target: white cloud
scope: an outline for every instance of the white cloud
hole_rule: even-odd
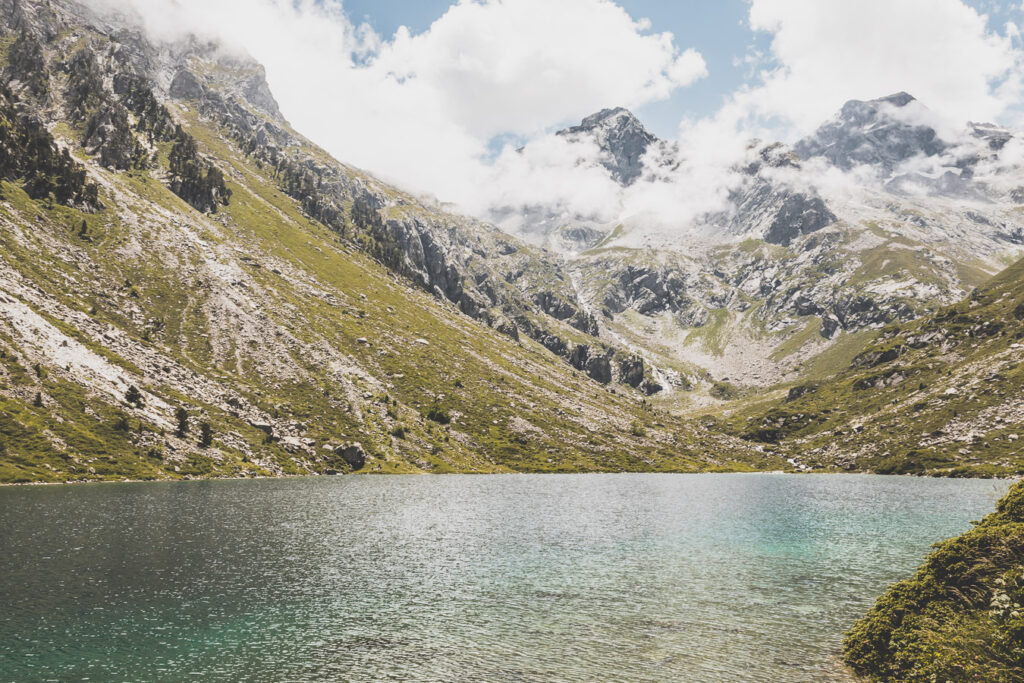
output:
[[[215,31],[224,41],[243,48],[265,66],[269,83],[285,115],[296,128],[343,161],[359,166],[412,190],[429,193],[464,207],[479,207],[501,201],[510,188],[486,182],[507,171],[501,182],[538,188],[537,180],[527,178],[520,164],[505,160],[492,168],[488,162],[488,141],[500,134],[529,140],[554,126],[580,118],[608,105],[634,107],[669,97],[673,91],[707,75],[706,65],[697,51],[677,48],[671,33],[651,33],[647,21],[636,21],[611,0],[460,0],[421,34],[414,35],[402,27],[389,40],[350,23],[337,0],[96,0],[133,5],[157,34]],[[542,160],[539,172],[554,171],[549,159]],[[548,188],[567,185],[552,178]]]
[[[610,0],[460,0],[420,35],[403,28],[388,38],[351,23],[340,0],[92,0],[132,5],[148,18],[152,30],[166,36],[214,31],[223,41],[243,48],[265,65],[271,88],[292,125],[337,157],[414,191],[429,193],[477,216],[488,216],[495,208],[545,205],[554,214],[587,216],[603,222],[630,219],[664,231],[695,224],[705,212],[719,210],[738,177],[730,167],[745,156],[749,138],[792,140],[814,129],[850,99],[870,99],[905,89],[928,107],[913,109],[944,132],[970,119],[1011,121],[1021,103],[1023,62],[1015,29],[1002,36],[987,30],[985,17],[958,0],[749,0],[749,28],[772,36],[767,50],[752,48],[740,61],[749,71],[746,84],[730,95],[713,117],[682,121],[678,143],[685,159],[658,184],[639,182],[623,191],[598,164],[596,148],[556,137],[549,130],[609,106],[638,107],[664,98],[708,74],[703,58],[694,49],[680,49],[670,33],[652,33],[648,21],[635,19]],[[509,146],[494,156],[487,146],[496,135],[527,143],[522,153]]]
[[[414,36],[402,29],[381,50],[369,68],[377,74],[420,83],[436,92],[447,109],[447,116],[474,135],[488,137],[501,133],[531,134],[570,118],[579,118],[603,107],[618,105],[631,107],[668,97],[674,89],[707,75],[703,59],[692,49],[679,54],[671,34],[646,34],[647,24],[636,22],[621,8],[606,0],[491,0],[483,4],[464,1],[452,7],[425,32]]]
[[[485,193],[481,193],[466,208],[479,215],[485,215],[492,210],[510,210],[509,220],[502,224],[512,229],[520,227],[517,212],[525,208],[540,207],[548,214],[565,217],[577,216],[600,222],[612,220],[620,210],[619,187],[600,164],[601,152],[593,141],[586,139],[571,139],[553,134],[534,138],[521,152],[507,146],[481,177],[483,187],[491,188]]]
[[[1020,98],[1020,52],[1013,47],[1012,38],[988,31],[985,17],[959,0],[817,0],[811,3],[798,0],[752,0],[748,17],[752,30],[772,33],[770,53],[757,82],[735,94],[726,115],[736,123],[780,129],[791,135],[810,131],[850,99],[871,99],[907,90],[934,111],[957,122],[1000,119]]]

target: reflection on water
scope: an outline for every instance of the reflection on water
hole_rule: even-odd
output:
[[[890,582],[908,575],[934,542],[963,531],[989,511],[1008,485],[1001,482],[837,475],[497,475],[493,476],[371,477],[0,488],[0,679],[390,680],[498,681],[543,680],[806,681],[845,678],[837,658],[843,632]]]

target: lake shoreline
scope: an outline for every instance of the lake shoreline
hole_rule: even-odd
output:
[[[69,486],[92,484],[156,483],[261,480],[298,480],[312,478],[335,478],[356,476],[365,477],[388,477],[405,476],[426,477],[534,475],[604,475],[627,474],[662,475],[717,475],[740,474],[763,475],[868,475],[880,477],[902,477],[914,479],[961,479],[1017,482],[1024,480],[1024,475],[976,477],[948,477],[926,474],[880,474],[868,471],[805,471],[793,470],[686,471],[602,471],[546,472],[517,471],[503,472],[445,472],[441,473],[419,472],[354,472],[346,474],[330,475],[317,473],[273,476],[249,476],[233,477],[229,476],[153,479],[91,479],[67,481],[0,482],[0,487]]]

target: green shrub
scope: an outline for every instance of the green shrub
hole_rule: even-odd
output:
[[[997,509],[971,531],[940,544],[912,578],[894,585],[846,635],[843,657],[856,672],[879,681],[981,681],[1001,683],[1024,680],[1024,594],[1024,483],[1017,483],[999,503]]]
[[[426,415],[427,419],[445,425],[449,424],[451,421],[450,413],[444,408],[435,405],[429,409]]]

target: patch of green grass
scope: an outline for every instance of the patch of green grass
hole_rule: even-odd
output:
[[[856,356],[864,350],[867,346],[878,334],[877,330],[866,329],[853,332],[842,332],[831,345],[805,363],[801,376],[809,380],[819,380],[827,378],[847,368]]]
[[[803,326],[796,329],[781,343],[773,350],[769,357],[774,361],[778,362],[797,352],[804,347],[804,345],[813,340],[820,338],[821,323],[821,319],[817,317],[813,317],[807,320]]]
[[[726,309],[711,309],[709,313],[708,320],[703,326],[691,329],[688,333],[685,344],[690,345],[697,345],[705,352],[714,355],[722,355],[729,340],[728,334],[733,315]]]

